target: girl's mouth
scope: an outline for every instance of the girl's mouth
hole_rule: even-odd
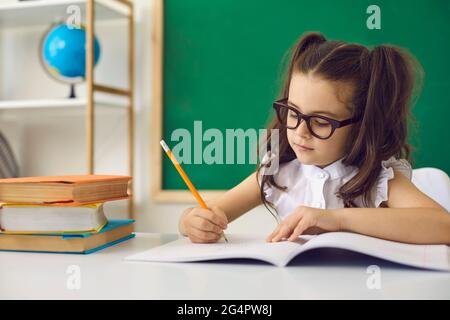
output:
[[[310,151],[314,149],[310,148],[309,148],[303,145],[298,144],[294,143],[295,148],[300,151],[304,152],[305,151]]]

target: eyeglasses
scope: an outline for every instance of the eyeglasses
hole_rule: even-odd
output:
[[[273,103],[273,107],[276,111],[279,122],[287,129],[296,129],[300,124],[302,119],[304,119],[311,134],[316,137],[323,140],[331,137],[331,136],[337,128],[343,127],[359,121],[360,119],[356,117],[340,121],[319,115],[310,115],[312,116],[304,115],[295,108],[287,104],[288,98],[283,98],[285,99],[278,100]]]

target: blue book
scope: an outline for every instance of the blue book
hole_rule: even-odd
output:
[[[38,252],[55,253],[88,254],[92,253],[125,241],[134,237],[133,229],[135,220],[130,219],[124,220],[109,220],[107,224],[97,233],[77,233],[31,234],[0,234],[0,251]]]

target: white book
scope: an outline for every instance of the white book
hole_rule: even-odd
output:
[[[107,219],[104,213],[103,207],[103,203],[97,203],[75,206],[53,205],[12,204],[0,203],[0,233],[59,233],[96,232],[107,223]]]
[[[344,249],[368,255],[397,263],[420,268],[450,271],[450,248],[446,245],[422,245],[401,243],[348,232],[331,232],[318,235],[303,235],[295,242],[284,241],[272,243],[267,243],[263,236],[235,235],[226,235],[230,243],[222,242],[210,244],[199,244],[193,243],[185,237],[158,247],[126,257],[125,261],[162,262],[188,262],[238,258],[261,260],[280,267],[284,267],[295,257],[309,250],[321,248],[333,248]]]

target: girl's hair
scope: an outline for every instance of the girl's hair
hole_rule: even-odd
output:
[[[391,45],[379,45],[371,50],[362,45],[340,41],[327,41],[322,33],[312,32],[302,35],[293,48],[286,72],[280,98],[288,97],[290,81],[294,72],[315,75],[325,80],[351,84],[354,89],[349,105],[352,110],[352,117],[360,117],[361,120],[353,125],[347,141],[343,164],[356,166],[359,170],[357,174],[340,188],[336,195],[343,200],[345,207],[356,207],[354,199],[362,195],[364,207],[371,203],[371,191],[375,184],[381,170],[381,161],[391,157],[404,158],[411,162],[410,155],[412,148],[407,142],[408,128],[408,118],[416,125],[409,108],[414,104],[422,86],[423,70],[413,56],[405,50]],[[282,127],[275,115],[268,126],[267,150],[271,150],[270,138],[272,129],[279,129],[279,139],[278,160],[280,165],[297,158],[288,142],[286,129]],[[263,175],[259,178],[264,163],[258,165],[257,175],[260,186],[261,199],[270,212],[268,205],[274,208],[265,198],[264,188],[266,184],[285,191],[287,187],[278,185],[273,175]]]

